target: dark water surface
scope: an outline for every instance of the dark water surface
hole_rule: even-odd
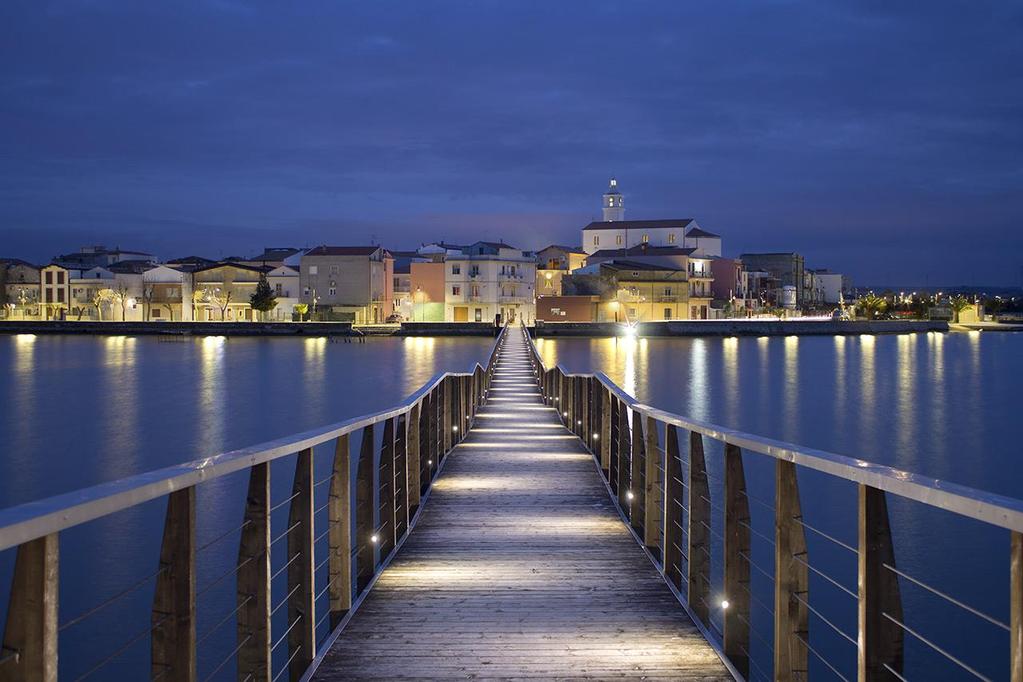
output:
[[[1023,374],[1023,335],[1004,333],[923,333],[894,336],[653,339],[542,339],[537,345],[547,366],[559,363],[572,372],[601,371],[641,401],[685,416],[781,440],[882,463],[921,474],[1015,497],[1023,497],[1021,381]],[[1009,532],[888,496],[898,569],[943,591],[1008,624],[1009,570]],[[902,579],[906,624],[986,677],[1002,680],[1008,677],[1008,632]],[[850,548],[807,531],[810,563],[855,594],[856,584],[856,487],[848,483],[801,469],[798,475],[805,521]],[[753,633],[754,680],[770,674],[774,569],[773,538],[774,464],[758,454],[744,454],[753,528]],[[856,638],[856,600],[821,576],[810,573],[810,604],[848,636]],[[975,679],[974,675],[906,634],[906,679]],[[843,675],[855,679],[855,646],[816,615],[810,614],[810,644]],[[709,443],[708,453],[718,558],[720,550],[722,483],[721,448]],[[811,679],[838,678],[811,652]],[[714,589],[721,590],[721,563],[713,563]]]

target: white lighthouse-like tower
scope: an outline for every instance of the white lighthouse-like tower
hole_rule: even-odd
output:
[[[602,206],[603,212],[603,219],[608,222],[615,221],[621,221],[624,217],[623,197],[618,188],[616,179],[613,176],[610,180],[608,190],[603,196],[603,202]]]

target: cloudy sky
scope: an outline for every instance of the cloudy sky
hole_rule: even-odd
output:
[[[695,217],[703,227],[722,234],[727,254],[761,250],[802,252],[810,265],[847,272],[862,284],[1020,284],[1023,276],[1023,7],[1017,2],[683,2],[415,1],[251,3],[234,0],[140,2],[136,0],[8,1],[0,3],[0,254],[42,260],[89,242],[140,248],[165,258],[194,253],[211,257],[258,252],[265,245],[357,244],[375,241],[399,249],[430,240],[503,239],[525,248],[580,241],[579,228],[599,215],[600,197],[610,175],[619,177],[629,218]]]

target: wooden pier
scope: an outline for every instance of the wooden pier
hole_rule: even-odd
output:
[[[523,337],[512,333],[497,364],[486,406],[479,412],[466,438],[452,450],[415,530],[330,649],[315,676],[315,680],[535,678],[540,679],[732,679],[724,664],[683,610],[620,517],[587,450],[542,400]]]

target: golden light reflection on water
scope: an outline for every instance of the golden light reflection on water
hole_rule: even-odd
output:
[[[709,407],[711,398],[707,374],[708,370],[707,357],[707,342],[703,337],[694,338],[690,349],[689,392],[688,401],[693,416],[698,419],[706,419],[709,415]]]
[[[862,408],[858,410],[861,418],[861,438],[867,443],[873,442],[875,423],[876,370],[875,357],[876,353],[875,336],[864,334],[858,337],[860,352],[860,369],[859,373],[860,391],[860,404]]]
[[[405,382],[403,391],[408,394],[417,390],[430,379],[435,370],[434,365],[436,353],[436,339],[431,337],[405,337],[404,342],[404,365],[407,370],[403,373]]]
[[[895,413],[897,421],[897,441],[900,451],[910,458],[915,451],[913,446],[916,435],[916,425],[917,399],[915,393],[916,359],[916,350],[917,338],[915,334],[903,334],[897,336],[896,347],[896,398]]]
[[[106,387],[103,393],[108,396],[116,396],[116,400],[105,400],[101,402],[101,417],[106,436],[104,440],[105,466],[105,478],[117,478],[138,470],[143,454],[140,450],[138,438],[139,426],[139,399],[138,382],[135,369],[137,361],[138,341],[135,337],[117,336],[104,337],[103,363],[107,369],[102,375]]]
[[[785,437],[790,440],[794,440],[799,432],[799,336],[789,335],[784,338],[784,382],[785,388],[784,395],[783,420]]]
[[[221,336],[208,336],[203,338],[200,347],[200,380],[198,422],[201,449],[205,453],[219,453],[225,449],[224,423],[226,388],[224,379],[226,338]]]
[[[739,340],[736,336],[723,338],[723,354],[726,412],[729,423],[735,423],[739,413],[738,403],[739,399],[739,362],[738,358]]]
[[[846,386],[846,376],[847,370],[846,347],[849,337],[836,335],[834,339],[835,362],[835,391],[834,400],[836,424],[840,429],[844,429],[845,404],[847,387]]]

